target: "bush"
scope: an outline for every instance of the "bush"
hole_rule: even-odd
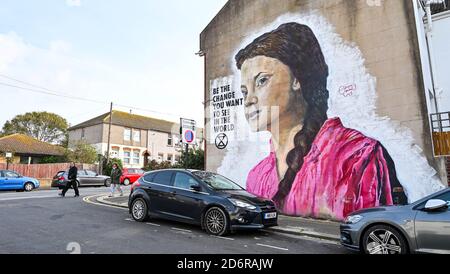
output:
[[[152,161],[148,163],[148,165],[143,168],[146,171],[158,170],[163,169],[168,169],[173,167],[170,161],[164,161],[160,163],[159,164],[156,160],[152,160]]]
[[[103,163],[103,175],[109,176],[111,175],[112,167],[113,164],[116,163],[120,169],[123,169],[123,165],[121,159],[118,159],[114,158],[109,160],[109,162],[108,163],[106,158],[104,158]]]

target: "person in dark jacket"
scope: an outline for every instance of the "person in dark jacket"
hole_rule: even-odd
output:
[[[65,197],[65,195],[69,188],[72,186],[75,192],[75,196],[73,197],[79,197],[79,192],[77,182],[77,174],[78,170],[74,162],[72,162],[68,173],[68,181],[66,184],[66,185],[62,191],[63,192],[59,194],[60,196]]]
[[[111,192],[109,196],[109,197],[113,197],[114,193],[116,189],[120,192],[120,196],[123,196],[123,191],[121,188],[120,183],[120,179],[122,175],[122,171],[115,162],[112,166],[111,177]]]

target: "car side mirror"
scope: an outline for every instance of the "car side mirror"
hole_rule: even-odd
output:
[[[448,208],[448,206],[447,202],[444,201],[439,199],[432,199],[426,202],[424,209],[426,211],[436,211],[443,210]]]
[[[195,191],[198,192],[202,191],[201,190],[201,186],[199,185],[191,185],[191,187],[190,188]]]

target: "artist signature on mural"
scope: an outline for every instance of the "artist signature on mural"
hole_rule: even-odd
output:
[[[215,142],[216,147],[221,150],[226,148],[228,144],[228,136],[226,134],[222,133],[216,137]]]
[[[352,96],[353,94],[356,90],[356,84],[352,84],[350,85],[346,85],[342,86],[339,88],[339,92],[342,96],[347,97]]]

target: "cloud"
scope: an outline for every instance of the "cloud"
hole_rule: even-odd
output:
[[[81,0],[66,0],[66,4],[71,7],[80,7],[81,5]]]
[[[75,100],[41,94],[6,86],[0,84],[0,94],[8,103],[3,104],[0,113],[0,128],[6,120],[13,118],[15,115],[31,111],[49,111],[60,115],[67,119],[73,125],[109,111],[109,102],[141,108],[154,110],[158,113],[137,110],[133,108],[133,113],[161,118],[178,122],[180,116],[196,119],[199,123],[203,120],[202,92],[198,92],[198,86],[202,87],[202,80],[189,74],[176,76],[178,83],[174,84],[174,75],[166,69],[155,68],[139,69],[124,68],[118,64],[106,64],[94,58],[87,58],[78,56],[75,51],[71,51],[71,44],[65,41],[56,39],[48,43],[48,47],[40,47],[30,43],[15,33],[0,34],[0,82],[30,88],[34,87],[2,77],[1,75],[9,76],[19,80],[55,91],[83,98],[106,102],[101,104]],[[193,69],[200,71],[204,68],[201,59]],[[179,114],[179,116],[160,114],[167,113]],[[126,108],[114,107],[124,111],[130,111]],[[193,106],[197,110],[194,115],[192,110]],[[168,93],[171,96],[161,96]]]
[[[50,42],[50,50],[55,52],[59,52],[66,53],[70,52],[72,48],[71,44],[65,41],[61,40],[55,40]]]

